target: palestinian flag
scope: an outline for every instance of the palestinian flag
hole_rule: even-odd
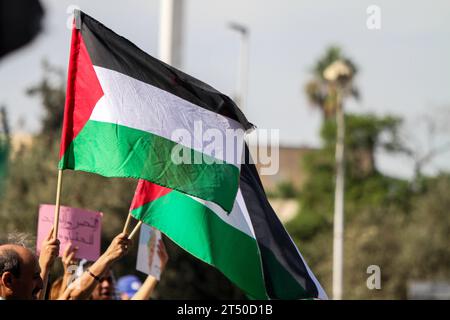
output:
[[[126,39],[116,34],[86,14],[76,10],[71,46],[64,120],[61,142],[59,168],[87,171],[109,177],[123,177],[140,178],[217,204],[227,212],[231,211],[238,189],[240,164],[243,150],[244,132],[253,127],[231,99],[204,83],[148,55]]]
[[[240,186],[232,212],[228,214],[214,203],[183,194],[174,190],[162,187],[140,179],[130,210],[131,214],[137,219],[160,230],[181,247],[194,256],[218,269],[250,297],[256,299],[306,299],[311,298],[328,299],[325,293],[271,207],[267,199],[255,166],[251,164],[243,164],[241,169]]]

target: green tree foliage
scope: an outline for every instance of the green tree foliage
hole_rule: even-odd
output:
[[[345,140],[346,154],[346,182],[345,187],[346,213],[347,217],[352,215],[365,206],[383,206],[393,201],[399,205],[398,198],[408,193],[408,182],[383,176],[375,167],[374,152],[379,148],[395,151],[394,147],[398,142],[397,136],[398,126],[402,123],[398,118],[388,117],[379,118],[372,115],[346,115],[347,131]],[[310,237],[323,228],[328,228],[332,225],[334,202],[333,203],[335,162],[334,158],[336,134],[336,122],[332,119],[324,122],[321,131],[321,135],[323,142],[323,148],[306,155],[302,164],[309,177],[303,188],[301,196],[301,212],[293,227],[298,236],[305,239]]]
[[[324,54],[315,64],[312,69],[312,73],[313,77],[307,82],[304,88],[305,93],[311,105],[319,109],[322,113],[324,119],[332,118],[335,114],[337,109],[336,89],[329,85],[329,84],[324,77],[324,70],[333,63],[339,60],[344,62],[351,69],[352,78],[356,76],[358,69],[351,59],[344,55],[342,51],[339,47],[333,46],[327,49]],[[359,100],[359,91],[354,85],[347,91],[345,96],[352,97]]]
[[[448,215],[450,208],[450,176],[442,174],[435,178],[426,178],[425,187],[419,193],[410,182],[385,176],[377,170],[374,160],[374,153],[381,148],[392,152],[401,151],[402,147],[398,141],[397,132],[401,123],[400,119],[393,117],[378,117],[371,115],[347,115],[346,156],[344,272],[344,297],[364,299],[406,299],[407,283],[411,280],[438,279],[448,279],[450,275],[449,264],[450,253],[448,248],[450,221]],[[324,147],[309,154],[303,159],[302,165],[308,173],[308,178],[299,197],[301,208],[296,218],[287,225],[288,229],[310,265],[325,286],[327,292],[331,292],[333,224],[334,164],[335,124],[332,119],[323,124],[321,132]],[[382,290],[369,290],[366,285],[366,281],[369,276],[366,272],[369,265],[380,265]]]
[[[426,178],[426,190],[410,197],[410,210],[404,210],[394,205],[383,207],[368,207],[357,216],[348,224],[346,238],[345,264],[346,271],[346,293],[348,297],[363,299],[407,299],[407,286],[409,281],[447,281],[450,277],[450,250],[448,250],[450,227],[449,211],[450,207],[450,200],[448,196],[450,189],[450,175],[442,174],[434,178]],[[366,267],[372,264],[380,266],[382,290],[368,290],[365,284],[367,278]]]
[[[272,195],[272,197],[279,198],[286,198],[284,199],[296,198],[298,194],[298,191],[291,181],[283,181],[279,183],[278,183],[276,187],[276,191]]]
[[[61,69],[51,65],[45,60],[42,63],[44,74],[43,79],[38,83],[27,90],[27,94],[31,96],[35,96],[39,97],[44,108],[44,116],[42,120],[41,135],[52,140],[59,138],[60,131],[62,127],[62,122],[64,113],[65,93],[65,77],[64,73]]]

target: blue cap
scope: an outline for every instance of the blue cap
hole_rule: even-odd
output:
[[[131,298],[140,288],[142,284],[142,283],[139,279],[139,278],[133,275],[127,275],[118,279],[117,286],[117,290],[118,290],[120,294],[125,293]]]

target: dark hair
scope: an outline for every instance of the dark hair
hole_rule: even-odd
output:
[[[0,277],[4,273],[9,271],[10,272],[16,277],[20,277],[20,262],[21,260],[19,255],[15,250],[11,249],[0,249]]]

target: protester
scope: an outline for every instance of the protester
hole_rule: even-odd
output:
[[[117,299],[126,300],[148,300],[151,296],[158,282],[155,277],[149,275],[146,279],[143,284],[139,280],[137,277],[132,275],[123,277],[116,283],[113,270],[108,268],[103,277],[101,277],[93,291],[91,297],[88,299],[97,300],[113,300]],[[166,249],[162,240],[158,244],[157,254],[158,254],[161,261],[161,273],[163,272],[168,261],[168,257]]]
[[[48,282],[48,278],[50,270],[55,260],[59,254],[59,247],[60,243],[59,240],[53,237],[54,230],[53,226],[47,237],[43,241],[41,245],[41,249],[39,257],[39,263],[41,270],[40,274],[42,279],[43,284],[43,288],[39,294],[39,299],[45,299],[46,290]]]
[[[41,250],[39,258],[29,249],[18,243],[8,243],[0,246],[0,299],[43,299],[45,295],[45,290],[49,272],[59,252],[59,241],[53,238],[53,228],[41,245]],[[86,269],[76,281],[70,280],[76,278],[75,271],[70,267],[78,264],[75,255],[78,248],[70,244],[65,249],[62,256],[64,275],[56,280],[53,284],[49,295],[51,299],[60,299],[77,300],[81,299],[104,300],[110,300],[118,298],[116,294],[114,275],[111,269],[112,265],[127,253],[132,242],[124,232],[115,237],[106,251],[94,264],[88,263],[84,265]],[[149,275],[143,284],[137,281],[137,277],[132,278],[128,277],[120,283],[118,287],[122,299],[143,300],[148,300],[152,294],[158,282],[155,277]],[[168,260],[167,252],[164,243],[160,239],[157,252],[161,261],[161,273],[163,272]]]
[[[139,279],[139,278],[133,275],[122,276],[118,281],[117,288],[121,300],[148,300],[151,296],[158,281],[155,277],[151,275],[147,276],[147,277],[143,284]],[[168,260],[168,256],[167,251],[161,238],[158,244],[157,253],[160,259],[161,263],[161,275],[164,270]]]
[[[69,283],[69,281],[73,280],[77,277],[75,267],[76,269],[80,259],[76,259],[75,256],[78,248],[71,243],[69,243],[64,250],[62,255],[61,260],[63,267],[63,276],[59,277],[53,282],[51,287],[49,296],[51,300],[55,300],[59,298],[63,294]]]
[[[90,299],[95,300],[117,300],[119,299],[116,293],[115,286],[116,288],[116,283],[113,271],[109,268],[99,280],[92,293]]]
[[[43,299],[45,296],[45,290],[49,272],[52,265],[59,251],[59,241],[56,239],[52,239],[53,229],[43,242],[39,258],[29,249],[24,246],[13,241],[6,244],[0,245],[0,299],[9,300],[34,300],[39,298]]]
[[[60,299],[71,300],[83,300],[88,299],[92,296],[93,299],[112,299],[115,294],[114,289],[113,276],[110,267],[127,253],[131,245],[131,241],[126,233],[121,233],[115,237],[108,248],[103,255],[83,273],[79,279],[69,284],[69,285],[60,298]]]
[[[1,276],[0,281],[0,299],[5,300],[11,300],[16,299],[25,300],[38,299],[38,294],[43,288],[43,284],[41,276],[41,270],[36,256],[28,249],[19,245],[11,244],[7,244],[0,246],[0,272]]]

